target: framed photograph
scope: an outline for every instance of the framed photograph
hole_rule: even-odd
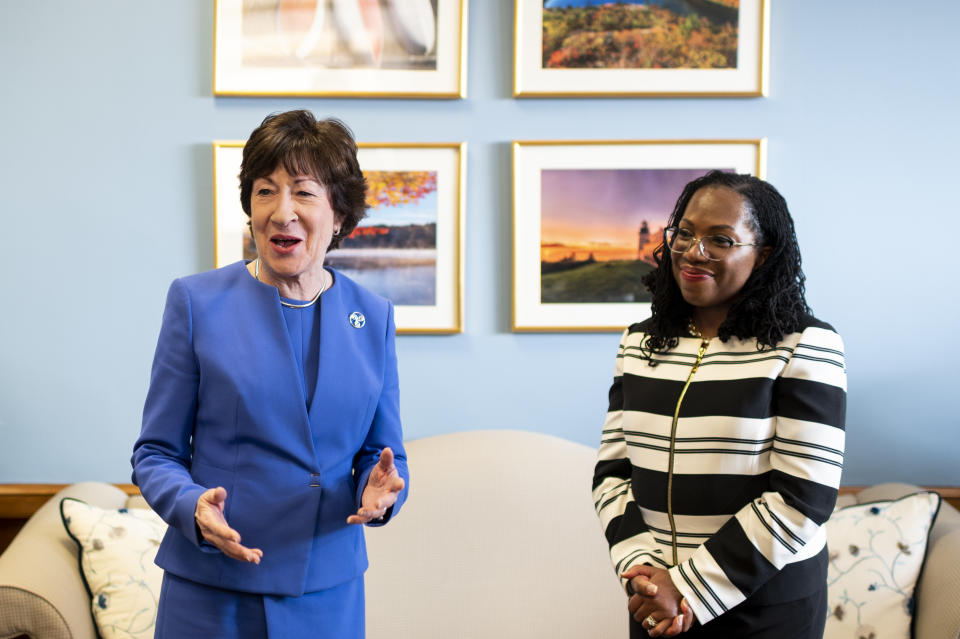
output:
[[[556,0],[516,0],[514,97],[726,97],[765,96],[767,92],[769,23],[769,0]]]
[[[513,142],[513,291],[512,330],[535,332],[588,332],[619,331],[650,316],[650,296],[640,279],[654,268],[653,252],[662,242],[663,230],[685,183],[716,169],[763,176],[765,160],[765,140],[688,140],[587,142]]]
[[[325,263],[376,293],[393,301],[398,333],[463,333],[463,228],[466,143],[378,144],[360,143],[358,157],[368,184],[368,215],[338,249],[328,252]],[[243,259],[255,259],[256,252],[239,199],[239,173],[244,142],[216,141],[214,145],[214,252],[216,268]]]
[[[215,0],[213,94],[227,96],[288,96],[462,98],[466,96],[466,70],[467,0]]]

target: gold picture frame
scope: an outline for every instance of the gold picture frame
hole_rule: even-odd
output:
[[[513,259],[511,328],[515,332],[618,332],[650,315],[649,296],[639,280],[653,268],[652,252],[661,241],[663,227],[685,183],[715,168],[764,177],[766,139],[739,140],[532,141],[513,141]]]
[[[394,302],[397,332],[401,334],[445,334],[462,333],[464,328],[464,217],[466,162],[466,143],[358,143],[358,160],[368,180],[368,203],[373,203],[368,216],[340,248],[327,254],[326,264]],[[241,259],[252,259],[256,253],[249,236],[247,217],[240,204],[238,177],[244,142],[223,140],[213,142],[214,178],[214,261],[217,268]]]
[[[319,0],[291,3],[278,0],[215,0],[213,83],[214,96],[388,97],[393,98],[465,98],[466,91],[467,0],[382,0],[372,3],[355,0]]]
[[[762,97],[768,94],[770,0],[687,0],[668,8],[639,0],[603,4],[586,0],[515,0],[514,97]]]

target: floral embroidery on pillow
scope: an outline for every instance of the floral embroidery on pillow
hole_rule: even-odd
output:
[[[826,525],[829,551],[828,582],[828,617],[824,638],[867,639],[909,638],[914,605],[914,591],[923,565],[929,532],[939,508],[940,498],[935,492],[921,492],[895,500],[848,506],[835,511]]]
[[[60,505],[62,519],[67,532],[79,546],[81,574],[91,599],[91,613],[102,639],[148,639],[153,637],[157,606],[163,571],[153,562],[167,526],[152,510],[134,509],[105,510],[72,498],[64,498]]]

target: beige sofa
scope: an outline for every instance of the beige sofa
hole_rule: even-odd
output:
[[[485,639],[522,637],[617,638],[627,636],[625,600],[609,565],[605,546],[593,509],[589,490],[595,450],[553,437],[519,431],[477,431],[429,437],[407,443],[412,476],[411,497],[398,518],[386,527],[367,530],[371,567],[367,574],[367,636],[372,639],[441,638]],[[71,485],[36,512],[0,559],[0,639],[26,634],[36,639],[94,639],[87,597],[79,574],[75,544],[63,531],[57,507],[61,497],[72,496],[107,509],[127,505],[127,495],[112,486],[95,482]],[[958,639],[960,635],[960,513],[944,503],[932,536],[929,559],[917,594],[918,639]],[[897,497],[915,491],[916,487],[889,483],[843,499],[849,502]]]

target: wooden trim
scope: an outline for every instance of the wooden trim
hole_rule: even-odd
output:
[[[943,499],[954,507],[960,510],[960,486],[922,486],[923,489],[937,492]],[[841,486],[839,490],[840,495],[854,494],[869,487],[870,486],[856,485],[854,486]]]
[[[0,552],[1,554],[29,517],[53,496],[69,484],[0,484]],[[928,486],[924,489],[937,491],[945,500],[960,511],[960,486]],[[139,489],[134,484],[113,484],[129,495],[139,495]],[[868,486],[842,486],[839,490],[841,495],[854,494]]]
[[[27,519],[47,501],[57,493],[70,484],[0,484],[0,519]],[[113,484],[129,495],[139,495],[139,488],[132,484]]]
[[[49,499],[69,484],[0,484],[0,519],[27,519]],[[960,510],[960,486],[926,486],[925,489],[936,491],[949,503]],[[113,484],[129,495],[139,495],[139,488],[132,484]],[[841,486],[839,490],[841,495],[854,494],[868,487],[855,485],[853,486]]]
[[[27,519],[49,499],[69,484],[0,484],[0,519]],[[936,491],[948,502],[960,510],[960,486],[925,486],[924,489]],[[840,486],[839,491],[841,495],[854,494],[868,487],[860,485]],[[113,484],[129,495],[139,495],[139,488],[132,484]]]

